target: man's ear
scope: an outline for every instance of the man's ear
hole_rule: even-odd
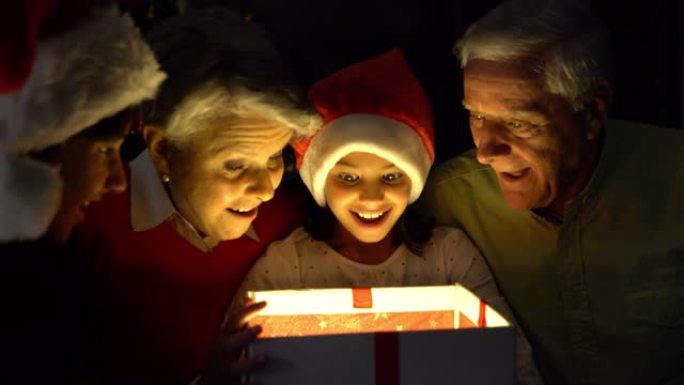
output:
[[[165,131],[163,127],[155,124],[146,124],[143,128],[143,137],[146,143],[152,159],[160,175],[166,174],[170,174],[169,161],[169,142],[165,135]]]
[[[587,107],[587,117],[589,121],[589,125],[586,135],[588,140],[594,140],[600,133],[608,116],[608,113],[612,104],[613,98],[613,86],[607,81],[601,81],[597,86],[593,97]]]

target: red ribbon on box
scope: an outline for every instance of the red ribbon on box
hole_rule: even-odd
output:
[[[399,385],[399,348],[398,333],[394,332],[380,332],[375,334],[374,339],[375,385]],[[372,297],[372,292],[370,288],[359,288],[352,288],[353,304],[354,308],[372,308],[373,304]]]
[[[484,300],[480,299],[479,313],[478,322],[478,327],[483,328],[487,326],[486,315],[486,306],[487,306]]]
[[[375,360],[375,385],[400,385],[399,376],[400,372],[399,367],[399,336],[397,332],[381,332],[375,334],[375,352],[374,356]]]
[[[365,287],[358,287],[356,288],[352,288],[353,306],[355,308],[372,308],[373,306],[372,295],[371,288]]]
[[[400,385],[400,380],[399,375],[400,371],[399,366],[399,334],[396,332],[381,332],[375,333],[374,342],[375,348],[374,352],[375,368],[375,385]],[[354,288],[352,291],[353,299],[355,308],[372,308],[372,292],[370,288]],[[480,300],[477,327],[483,328],[487,326],[486,315],[486,301]]]

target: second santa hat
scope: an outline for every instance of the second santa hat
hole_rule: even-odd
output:
[[[432,112],[429,100],[418,80],[412,72],[400,50],[395,49],[372,59],[349,66],[327,77],[313,85],[309,93],[310,101],[322,117],[323,127],[313,136],[293,144],[297,154],[297,164],[303,180],[320,206],[325,206],[324,185],[329,172],[340,159],[353,152],[370,153],[388,160],[404,171],[411,181],[409,202],[415,201],[421,193],[434,157]]]

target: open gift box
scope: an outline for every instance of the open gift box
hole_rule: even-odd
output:
[[[471,292],[459,285],[417,287],[289,290],[249,292],[248,296],[256,301],[267,301],[267,307],[249,321],[250,325],[260,324],[264,331],[250,347],[248,354],[264,354],[267,358],[266,364],[251,373],[251,380],[263,384],[389,385],[462,384],[513,384],[515,380],[515,333],[513,327],[500,315]]]

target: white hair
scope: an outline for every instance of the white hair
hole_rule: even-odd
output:
[[[253,91],[237,83],[233,84],[223,84],[215,80],[206,83],[196,90],[185,97],[176,107],[170,115],[166,127],[166,137],[173,143],[181,145],[196,133],[207,127],[211,127],[214,122],[226,123],[234,127],[249,128],[275,124],[291,129],[296,137],[304,137],[309,135],[320,126],[320,118],[310,110],[294,106],[292,100],[288,99],[276,94]]]
[[[600,82],[606,80],[611,81],[613,75],[610,37],[604,25],[591,11],[590,6],[583,1],[577,0],[510,0],[503,3],[470,26],[464,35],[454,46],[454,52],[460,56],[461,65],[463,69],[470,60],[481,59],[499,62],[507,62],[523,58],[533,58],[539,60],[539,66],[536,70],[543,74],[549,92],[564,97],[576,111],[582,110],[592,96]]]

